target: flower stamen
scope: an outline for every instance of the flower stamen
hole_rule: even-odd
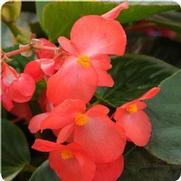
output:
[[[138,111],[138,108],[136,104],[132,104],[128,106],[127,111],[130,113],[134,113]]]
[[[84,55],[80,55],[77,60],[78,65],[79,64],[84,68],[88,68],[90,65],[90,58],[88,56]]]
[[[73,156],[72,152],[68,150],[65,150],[61,152],[61,159],[64,160],[70,159],[74,157]]]
[[[87,116],[85,114],[77,113],[76,118],[75,116],[75,121],[76,125],[80,126],[84,126],[87,122]]]

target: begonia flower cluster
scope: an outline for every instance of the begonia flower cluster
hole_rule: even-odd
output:
[[[41,132],[47,129],[51,130],[56,137],[55,142],[38,138],[35,141],[32,148],[42,152],[49,152],[48,158],[50,167],[54,170],[59,178],[64,181],[116,181],[123,171],[124,165],[124,157],[123,155],[127,141],[132,142],[138,146],[145,146],[149,142],[152,130],[152,126],[148,115],[144,110],[147,106],[145,100],[153,98],[160,91],[159,87],[152,88],[141,97],[126,103],[116,108],[115,112],[111,115],[108,107],[104,105],[97,103],[91,105],[89,102],[94,96],[97,87],[113,87],[114,81],[108,71],[112,68],[110,56],[123,56],[126,48],[126,35],[124,30],[120,23],[116,20],[121,11],[128,8],[128,4],[124,2],[102,16],[94,15],[83,16],[74,23],[70,33],[70,39],[60,36],[58,40],[60,51],[54,51],[53,48],[58,48],[54,44],[43,38],[38,39],[41,44],[52,48],[48,50],[35,50],[37,59],[29,62],[25,67],[24,72],[20,74],[8,64],[3,62],[2,85],[2,103],[6,110],[11,111],[16,108],[15,115],[22,115],[26,118],[27,108],[23,113],[22,105],[27,104],[31,99],[35,90],[35,84],[42,80],[46,82],[47,87],[42,93],[38,101],[42,109],[42,113],[33,116],[29,122],[29,129],[31,133]],[[20,109],[16,107],[19,104]]]

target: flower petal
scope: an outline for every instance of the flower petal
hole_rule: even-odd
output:
[[[92,181],[93,178],[95,174],[96,167],[94,163],[86,156],[82,153],[78,152],[80,153],[75,153],[76,157],[79,162],[81,169],[82,175],[82,179],[85,181]]]
[[[109,108],[106,107],[106,106],[99,104],[97,104],[93,106],[92,105],[91,109],[88,110],[87,113],[93,115],[98,116],[104,114],[102,115],[107,115],[109,112]]]
[[[35,59],[34,61],[30,61],[30,62],[26,64],[24,71],[24,73],[31,75],[33,79],[37,82],[43,79],[43,75],[44,75],[42,70],[41,69],[39,62],[38,63]]]
[[[39,62],[41,69],[44,73],[46,75],[50,76],[54,73],[55,69],[55,61],[52,59],[48,59],[44,58],[42,59],[38,59],[35,61]]]
[[[41,139],[36,139],[33,145],[32,144],[32,148],[42,152],[50,152],[54,151],[59,150],[64,146],[62,146],[60,144],[45,140]]]
[[[78,52],[75,47],[72,43],[71,41],[64,37],[60,36],[58,39],[59,44],[60,44],[63,49],[64,50],[72,55],[78,55]]]
[[[80,52],[81,54],[85,54],[89,56],[92,56],[101,54],[122,55],[123,55],[125,51],[126,41],[126,35],[121,25],[117,22],[113,20],[108,20],[100,16],[92,15],[88,15],[90,16],[85,16],[76,21],[72,28],[71,33],[71,41],[75,44],[77,48]]]
[[[12,100],[9,95],[9,91],[8,87],[4,85],[0,85],[2,86],[2,94],[1,92],[2,103],[3,107],[8,111],[11,111],[13,108],[14,104]],[[3,82],[1,83],[3,84]]]
[[[55,55],[55,51],[53,50],[49,50],[39,49],[41,50],[36,50],[36,54],[39,59],[42,58],[50,58],[50,59],[54,57]],[[40,38],[38,39],[43,46],[54,47],[56,47],[53,43],[44,38]]]
[[[17,71],[12,67],[7,64],[8,63],[3,62],[2,67],[2,82],[5,86],[9,86],[13,81],[17,79],[18,75]]]
[[[121,3],[111,10],[101,16],[107,19],[112,19],[112,20],[117,18],[122,10],[124,10],[128,8],[128,3],[126,2],[122,2],[124,3]]]
[[[114,84],[114,82],[110,74],[105,71],[101,70],[99,70],[97,71],[98,79],[98,85],[96,86],[101,86],[112,87]]]
[[[74,124],[70,124],[64,127],[60,130],[58,135],[57,140],[58,143],[62,143],[68,140],[68,139],[71,135],[74,129]]]
[[[154,87],[148,91],[142,96],[138,99],[141,100],[145,100],[150,99],[154,97],[160,92],[160,88],[158,87]]]
[[[145,146],[149,141],[151,135],[152,127],[151,122],[150,124],[149,118],[146,113],[142,111],[137,111],[139,112],[129,114],[127,113],[126,113],[120,117],[117,123],[124,128],[127,138],[131,140],[134,143],[139,146]]]
[[[91,99],[96,89],[97,81],[97,76],[96,72],[91,66],[87,68],[80,67],[82,66],[78,64],[77,65],[76,58],[74,57],[69,57],[62,66],[58,72],[48,79],[47,86],[47,96],[50,102],[51,102],[56,105],[57,105],[62,102],[66,99],[70,98],[73,99],[79,99],[83,100],[87,102]]]
[[[50,167],[55,171],[61,180],[70,181],[91,181],[94,175],[95,170],[95,166],[89,159],[85,157],[80,155],[81,156],[74,155],[75,157],[66,160],[62,160],[60,154],[60,152],[56,151],[55,152],[51,152],[49,158]],[[90,170],[85,170],[85,169],[89,169]]]
[[[91,157],[94,161],[99,162],[111,162],[111,161],[116,159],[123,153],[125,146],[125,134],[123,137],[116,128],[115,123],[112,122],[107,116],[103,114],[95,115],[96,114],[87,113],[88,119],[87,123],[83,126],[78,126],[75,128],[74,137],[74,141],[82,146],[85,150]]]
[[[49,114],[50,113],[41,113],[43,114],[39,114],[35,116],[30,120],[29,125],[28,127],[31,133],[35,133],[39,131],[40,130],[40,126],[42,122],[46,119]]]
[[[67,99],[61,104],[56,107],[55,108],[49,115],[41,124],[41,129],[57,129],[62,128],[68,124],[72,123],[72,122],[74,119],[76,113],[80,112],[84,112],[86,108],[85,102],[84,102],[80,100]]]
[[[32,77],[27,74],[23,73],[22,72],[16,81],[15,79],[12,83],[9,88],[9,92],[11,97],[13,101],[20,103],[26,102],[30,100],[35,90],[35,82]]]
[[[120,158],[114,161],[109,163],[99,164],[96,165],[96,171],[93,181],[116,181],[121,174],[123,170],[124,166],[124,160],[122,155]]]

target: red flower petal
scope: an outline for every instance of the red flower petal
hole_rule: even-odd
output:
[[[70,124],[66,126],[60,130],[58,135],[57,140],[58,143],[62,143],[68,140],[68,139],[71,135],[74,129],[74,123],[72,124]]]
[[[41,139],[36,139],[33,145],[32,144],[32,148],[42,152],[50,152],[54,151],[59,150],[65,146],[60,145],[60,144],[45,140]]]
[[[44,75],[42,70],[41,69],[40,65],[35,59],[34,61],[30,61],[30,62],[26,64],[24,71],[24,73],[31,75],[36,82],[37,82],[43,79],[43,75]]]
[[[92,108],[88,110],[87,113],[91,115],[98,116],[104,114],[102,115],[107,115],[109,112],[109,108],[106,107],[106,106],[99,104],[94,105],[93,107],[90,107]]]
[[[102,15],[102,17],[106,18],[107,19],[112,19],[112,20],[117,18],[122,10],[129,8],[128,7],[128,3],[126,2],[124,2],[118,5],[114,8],[108,12]]]
[[[57,105],[65,100],[69,98],[74,99],[79,99],[83,100],[87,102],[91,99],[96,89],[97,81],[97,76],[96,72],[91,66],[87,68],[82,68],[81,65],[77,64],[76,59],[75,57],[69,57],[62,66],[58,72],[51,77],[49,79],[47,83],[47,96],[50,102],[51,102],[56,105]]]
[[[109,163],[99,164],[96,165],[96,171],[93,181],[116,181],[121,174],[123,170],[124,166],[124,162],[123,157],[122,155],[120,158],[114,161]]]
[[[116,128],[115,124],[104,114],[92,114],[91,111],[87,113],[88,119],[87,123],[83,126],[78,126],[75,128],[74,137],[74,141],[81,145],[90,156],[97,162],[109,162],[116,159],[121,155],[124,150],[125,144],[125,136],[122,136]]]
[[[99,70],[97,71],[98,79],[98,85],[96,86],[101,86],[112,87],[114,84],[114,82],[110,74],[105,71],[101,70]]]
[[[112,68],[110,57],[106,55],[97,55],[91,58],[91,63],[96,70],[98,69],[99,71],[99,69],[102,70],[108,70]]]
[[[2,85],[2,93],[1,94],[3,107],[8,111],[11,111],[13,108],[14,104],[12,100],[9,96],[9,91],[8,87],[7,87],[4,85]]]
[[[2,82],[5,86],[9,86],[13,81],[17,79],[18,75],[18,74],[15,69],[7,64],[8,63],[3,62],[2,67]]]
[[[121,25],[117,22],[112,20],[108,20],[100,16],[92,15],[88,15],[90,16],[85,16],[76,21],[72,28],[71,33],[71,40],[75,45],[80,52],[81,54],[85,54],[89,56],[92,56],[101,54],[105,54],[122,55],[124,54],[126,43],[126,35]]]
[[[150,138],[151,134],[152,126],[149,120],[149,118],[146,113],[142,111],[137,111],[139,112],[128,114],[130,113],[126,113],[120,117],[117,123],[123,127],[125,131],[127,138],[128,138],[137,145],[140,146],[145,146],[148,142]]]
[[[89,181],[89,180],[92,181],[93,178],[95,174],[96,167],[94,163],[89,159],[91,158],[89,158],[82,153],[81,152],[77,152],[76,154],[75,152],[75,155],[77,159],[78,160],[81,167],[82,173],[82,180]]]
[[[141,100],[145,100],[150,99],[154,97],[160,92],[160,88],[158,87],[154,87],[148,91],[142,96],[138,99]]]
[[[64,37],[59,37],[58,40],[59,43],[63,49],[64,50],[72,55],[78,55],[78,53],[75,47],[72,43],[71,41]]]
[[[54,73],[55,69],[55,63],[53,59],[48,59],[44,58],[42,59],[38,59],[35,61],[39,62],[41,69],[44,73],[46,75],[50,76]]]
[[[40,126],[42,122],[46,119],[49,113],[41,113],[43,114],[39,114],[35,116],[30,120],[29,125],[28,127],[31,133],[35,133],[39,131],[40,130]]]
[[[50,167],[54,170],[55,170],[60,179],[66,181],[91,181],[94,175],[95,169],[95,165],[88,159],[84,157],[83,157],[80,165],[80,161],[76,158],[78,157],[74,157],[70,159],[64,160],[61,159],[60,152],[56,151],[52,152],[51,151],[49,158]],[[90,170],[84,170],[84,168],[88,169]],[[86,173],[86,175],[83,174]]]
[[[39,59],[42,58],[50,58],[50,59],[54,57],[55,55],[55,51],[53,50],[49,50],[39,49],[41,50],[36,50],[36,54]],[[54,47],[56,47],[53,43],[44,38],[40,38],[38,39],[42,44],[43,46]]]
[[[79,112],[84,112],[86,107],[85,103],[83,101],[79,100],[73,100],[69,99],[67,100],[66,100],[61,104],[56,107],[55,108],[49,115],[41,124],[41,129],[57,129],[62,128],[73,121],[76,113]]]
[[[16,81],[15,79],[11,85],[10,84],[9,91],[10,95],[13,101],[20,103],[26,102],[30,100],[35,90],[35,83],[32,77],[27,74],[24,73],[20,74],[20,75]]]

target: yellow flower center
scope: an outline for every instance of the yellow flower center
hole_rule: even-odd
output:
[[[77,113],[76,118],[75,116],[75,121],[76,125],[80,126],[84,126],[87,122],[87,116],[85,114]]]
[[[88,68],[90,65],[90,58],[88,56],[84,55],[80,55],[77,60],[78,65],[79,64],[84,68]]]
[[[62,160],[65,160],[73,158],[73,156],[72,152],[68,150],[65,150],[61,152],[61,156]]]
[[[127,111],[130,113],[134,113],[138,111],[138,108],[136,104],[132,104],[128,106]]]

